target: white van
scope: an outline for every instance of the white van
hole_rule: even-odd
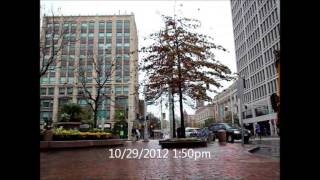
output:
[[[186,127],[185,129],[185,133],[186,137],[190,137],[192,133],[196,133],[199,129],[200,131],[200,128],[196,128]]]

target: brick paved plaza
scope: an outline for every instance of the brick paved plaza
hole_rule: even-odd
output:
[[[42,180],[53,180],[64,179],[71,180],[75,179],[84,180],[123,179],[137,180],[144,179],[188,179],[192,180],[205,179],[236,179],[259,180],[275,180],[280,179],[280,167],[279,160],[271,157],[248,153],[248,149],[252,148],[255,145],[247,145],[243,146],[239,143],[221,145],[217,142],[209,144],[207,148],[193,148],[194,151],[211,151],[211,159],[204,158],[195,160],[193,159],[174,159],[172,150],[169,151],[168,159],[114,159],[109,159],[110,154],[107,148],[92,148],[48,151],[40,153],[41,163],[40,171]],[[151,140],[147,143],[143,142],[126,142],[126,145],[119,149],[130,148],[138,148],[161,149],[157,140]]]

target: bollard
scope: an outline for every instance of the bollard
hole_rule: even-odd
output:
[[[218,138],[220,143],[226,143],[226,131],[224,130],[219,130],[218,133]]]

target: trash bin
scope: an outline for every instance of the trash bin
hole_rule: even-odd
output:
[[[52,141],[53,139],[53,131],[50,129],[46,130],[45,129],[44,136],[44,141]]]
[[[226,131],[224,130],[218,130],[218,136],[219,142],[226,142]]]

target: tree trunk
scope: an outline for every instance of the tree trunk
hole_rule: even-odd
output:
[[[174,104],[174,92],[172,89],[172,112],[173,116],[172,114],[173,128],[172,126],[173,130],[173,138],[176,138],[176,131],[175,127],[176,129],[175,124],[175,119]]]
[[[178,42],[176,41],[177,56],[177,60],[178,72],[179,85],[178,90],[179,88],[179,99],[180,109],[181,123],[180,130],[181,134],[180,135],[182,136],[178,138],[184,138],[186,137],[185,134],[184,118],[183,107],[182,90],[181,81],[181,65],[178,49]]]
[[[94,113],[93,126],[95,128],[97,128],[97,114],[98,112],[96,108],[95,107]]]
[[[185,138],[185,130],[184,121],[183,106],[182,92],[181,87],[181,81],[179,80],[180,82],[179,83],[179,99],[180,109],[181,123],[181,127],[180,125],[181,129],[181,138]],[[180,71],[179,73],[179,78],[180,80],[181,76]],[[178,66],[180,66],[179,64]]]

